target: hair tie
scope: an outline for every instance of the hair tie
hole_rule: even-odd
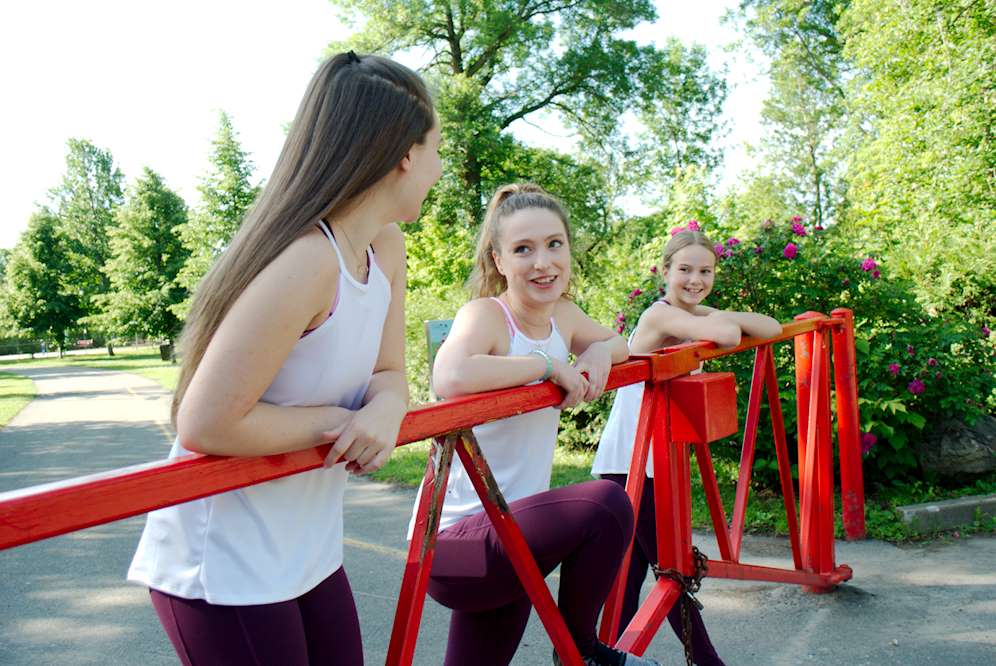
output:
[[[353,63],[360,64],[361,60],[357,54],[353,50],[349,50],[346,55],[349,63]]]

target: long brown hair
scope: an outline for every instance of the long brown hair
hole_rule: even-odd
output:
[[[319,218],[337,214],[394,169],[415,143],[422,144],[436,121],[431,98],[419,75],[390,59],[372,55],[358,56],[351,52],[333,56],[320,66],[308,86],[269,181],[229,245],[198,286],[181,340],[183,360],[171,412],[174,427],[179,406],[209,343],[230,308],[252,280],[295,240],[308,232]]]
[[[551,211],[558,216],[563,224],[569,243],[572,243],[572,233],[567,212],[557,198],[538,185],[532,183],[506,184],[497,190],[490,201],[479,232],[472,272],[468,280],[468,285],[474,298],[497,296],[507,289],[507,280],[498,270],[492,254],[500,252],[500,220],[521,210],[533,208],[545,209]],[[574,280],[572,271],[571,281],[568,286],[569,292]]]

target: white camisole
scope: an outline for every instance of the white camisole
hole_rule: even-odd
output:
[[[322,468],[151,512],[128,573],[128,579],[176,596],[203,599],[214,604],[241,605],[272,603],[292,599],[304,594],[341,567],[343,559],[343,523],[342,504],[347,475],[344,462],[330,469]],[[371,248],[367,249],[370,268],[367,284],[359,283],[349,273],[334,239],[323,224],[319,224],[339,259],[338,301],[331,316],[307,335],[299,339],[260,401],[285,406],[339,406],[354,410],[361,408],[379,353],[381,339],[391,297],[391,284],[375,261]],[[168,457],[173,458],[190,453],[176,440]]]
[[[557,438],[560,410],[550,407],[498,420],[474,427],[473,431],[506,501],[511,502],[549,489],[553,455]],[[447,486],[439,527],[441,531],[466,517],[484,510],[480,500],[459,458],[454,456]],[[569,350],[555,323],[551,317],[551,334],[543,340],[535,340],[524,335],[518,328],[505,303],[493,298],[503,309],[510,335],[508,356],[525,356],[535,349],[542,349],[552,358],[567,362]],[[408,539],[412,534],[415,517],[413,513],[408,532]],[[416,499],[415,511],[420,503]]]

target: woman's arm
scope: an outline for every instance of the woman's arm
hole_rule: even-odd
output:
[[[387,462],[396,445],[401,423],[407,411],[409,396],[405,367],[405,329],[406,260],[403,232],[393,223],[380,232],[373,243],[377,262],[391,283],[391,300],[383,331],[378,358],[363,404],[336,440],[327,458],[327,464],[331,465],[343,460],[348,461],[351,471],[374,472]]]
[[[499,305],[483,297],[467,303],[458,311],[449,334],[437,353],[433,368],[433,388],[440,397],[448,398],[485,391],[520,386],[543,377],[547,369],[547,361],[539,355],[507,356],[509,341],[507,324]],[[576,369],[557,359],[552,359],[553,371],[550,379],[566,390],[567,394],[561,406],[571,406],[579,400],[587,386],[587,382]]]
[[[741,335],[740,327],[733,321],[721,317],[721,311],[713,311],[704,316],[697,316],[681,309],[665,304],[657,304],[644,311],[640,318],[631,345],[631,352],[636,353],[647,353],[661,347],[663,341],[673,337],[682,340],[704,340],[716,342],[720,347],[733,347],[740,343]]]
[[[781,324],[773,318],[762,314],[750,312],[719,311],[718,317],[731,321],[739,326],[742,332],[754,337],[763,338],[770,338],[781,334],[782,330]]]
[[[324,237],[316,230],[293,243],[254,279],[231,307],[212,338],[184,396],[177,415],[177,430],[181,444],[189,450],[210,454],[248,456],[265,455],[307,448],[333,440],[353,413],[338,407],[285,407],[260,402],[260,398],[275,376],[309,322],[328,310],[335,297],[339,266],[329,257],[330,249]]]
[[[627,359],[629,355],[629,349],[624,339],[616,333],[594,321],[573,302],[564,300],[558,306],[558,320],[565,322],[569,330],[571,351],[576,355],[575,367],[578,371],[587,373],[589,384],[583,399],[589,401],[597,399],[603,392],[611,366]]]

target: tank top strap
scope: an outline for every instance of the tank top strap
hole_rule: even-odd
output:
[[[491,297],[491,300],[495,301],[502,309],[506,322],[511,340],[515,335],[517,328],[515,325],[514,320],[508,307],[497,297]]]

